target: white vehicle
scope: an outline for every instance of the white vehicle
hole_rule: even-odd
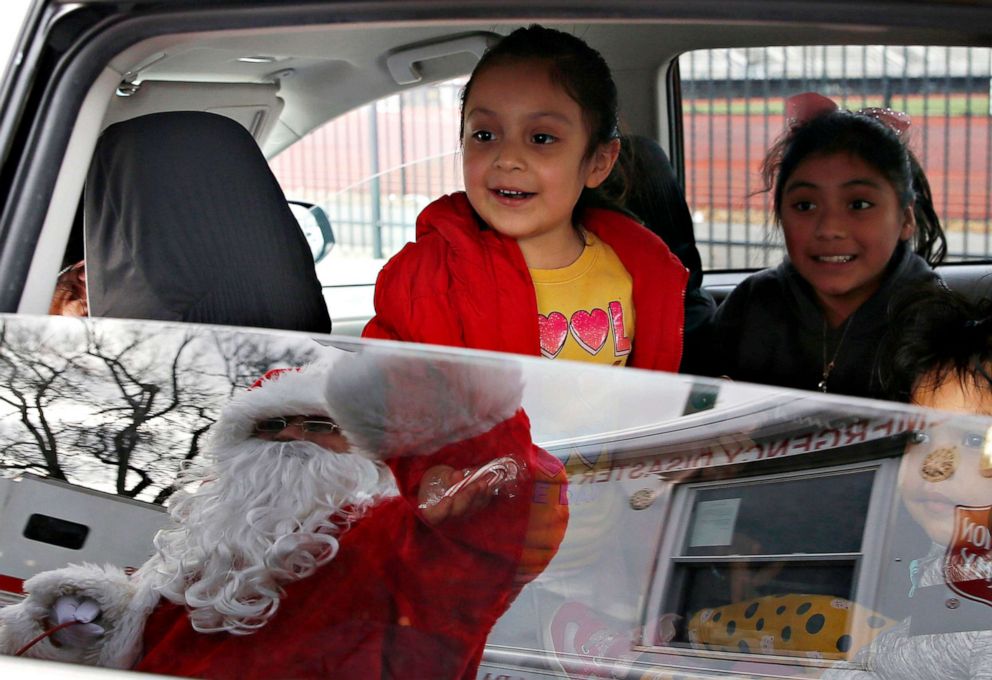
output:
[[[161,507],[94,491],[80,486],[27,474],[18,477],[0,479],[0,512],[6,520],[0,530],[5,548],[0,558],[0,579],[4,584],[3,598],[10,602],[12,594],[20,591],[23,579],[43,570],[59,568],[70,562],[87,561],[98,562],[112,555],[116,563],[126,568],[138,567],[154,552],[150,538],[166,524],[167,516]]]

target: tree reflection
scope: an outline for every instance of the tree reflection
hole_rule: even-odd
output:
[[[175,490],[172,485],[180,465],[196,458],[221,406],[233,394],[272,367],[305,364],[316,356],[316,348],[283,337],[204,328],[105,320],[23,317],[0,320],[0,468],[7,477],[27,472],[155,503],[164,503]]]

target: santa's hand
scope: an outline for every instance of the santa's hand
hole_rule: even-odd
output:
[[[449,466],[439,465],[427,470],[422,479],[418,495],[419,507],[424,518],[430,525],[436,525],[446,520],[472,513],[487,505],[492,495],[485,481],[478,479],[469,482],[472,473],[457,470]]]
[[[435,525],[448,519],[474,513],[487,505],[494,496],[505,490],[512,488],[519,472],[517,464],[511,457],[504,457],[492,461],[476,469],[460,471],[445,465],[434,466],[426,471],[421,481],[418,494],[419,508],[428,523]]]
[[[102,614],[98,604],[93,598],[64,595],[57,599],[50,610],[49,619],[55,627],[65,626],[52,634],[52,638],[56,644],[68,647],[81,648],[89,647],[105,634],[105,628],[92,622]]]

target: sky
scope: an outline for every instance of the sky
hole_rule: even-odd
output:
[[[13,45],[32,0],[4,0],[0,6],[0,69],[5,70],[8,64]]]

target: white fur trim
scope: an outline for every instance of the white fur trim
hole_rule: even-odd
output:
[[[513,363],[475,362],[435,356],[408,356],[370,349],[338,361],[327,377],[326,399],[332,414],[351,441],[378,460],[400,455],[421,455],[433,453],[447,445],[480,435],[512,416],[521,406],[523,386],[519,368]]]
[[[218,421],[211,430],[211,440],[215,446],[228,447],[244,441],[252,435],[255,422],[262,418],[286,415],[325,415],[333,417],[324,398],[323,387],[330,364],[320,363],[296,369],[289,369],[263,381],[260,386],[236,394],[222,411]]]
[[[81,564],[39,573],[24,583],[28,596],[19,603],[0,609],[0,653],[12,654],[44,631],[43,624],[57,598],[68,594],[95,599],[101,608],[101,616],[97,621],[107,632],[91,649],[56,647],[49,637],[34,645],[26,654],[31,657],[123,669],[132,668],[140,653],[144,624],[158,600],[158,595],[147,596],[150,590],[137,586],[120,568],[110,565]]]

